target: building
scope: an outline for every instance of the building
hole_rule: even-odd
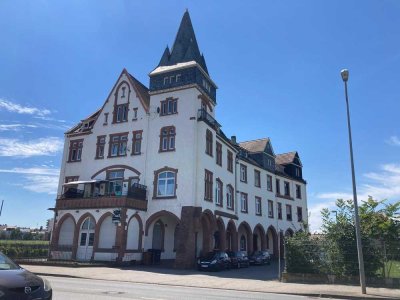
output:
[[[58,193],[55,208],[55,219],[51,247],[51,258],[105,261],[119,261],[142,260],[142,253],[150,249],[161,249],[161,259],[173,259],[177,267],[192,267],[197,256],[214,248],[252,251],[266,249],[276,256],[278,252],[278,233],[290,235],[302,228],[307,216],[306,183],[302,176],[302,165],[297,151],[275,155],[270,138],[238,143],[235,137],[227,138],[215,118],[217,106],[216,85],[209,76],[204,56],[200,53],[189,14],[185,12],[172,49],[166,48],[157,67],[149,74],[150,80],[149,89],[124,69],[115,83],[101,108],[66,133]]]

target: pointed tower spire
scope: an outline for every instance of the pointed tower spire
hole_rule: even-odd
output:
[[[158,65],[159,66],[164,66],[169,64],[170,51],[168,45],[167,45],[162,56]]]

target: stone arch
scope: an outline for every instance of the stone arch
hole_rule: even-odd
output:
[[[132,167],[127,165],[112,165],[101,169],[91,176],[91,179],[93,179],[97,176],[103,172],[104,172],[111,169],[126,169],[131,171],[135,173],[136,173],[139,177],[141,173],[139,171]]]
[[[217,224],[216,219],[214,215],[210,210],[206,209],[201,214],[200,220],[202,231],[202,250],[203,254],[207,253],[207,252],[211,251],[214,246],[213,243],[214,238],[214,234],[217,229]]]
[[[71,245],[73,248],[74,243],[76,223],[75,219],[72,214],[68,213],[65,213],[60,219],[55,227],[52,237],[52,248],[54,248],[54,250],[58,249],[59,245],[59,237],[61,228],[65,220],[69,219],[67,218],[72,218],[72,219],[74,223],[74,230],[73,234],[72,245]]]
[[[258,223],[254,228],[253,233],[253,250],[266,250],[266,238],[265,231],[262,225]],[[258,243],[258,238],[260,238],[260,240]],[[256,246],[258,247],[255,247]]]
[[[219,244],[215,243],[215,248],[217,248],[224,251],[226,250],[226,231],[224,222],[222,218],[220,217],[218,217],[216,221],[217,225],[217,231],[215,231],[219,233]]]
[[[242,237],[244,234],[244,236],[246,240],[246,250],[248,253],[252,253],[253,252],[252,237],[252,231],[250,226],[246,221],[242,221],[244,222],[241,222],[238,228],[238,230],[239,242]],[[239,249],[240,251],[240,246]]]
[[[232,219],[230,219],[227,225],[226,234],[226,248],[231,251],[237,251],[238,249],[238,234],[235,223],[234,222]]]
[[[270,225],[267,230],[266,234],[267,246],[268,251],[269,249],[270,254],[277,258],[278,256],[278,235],[276,229],[273,227],[275,226]]]
[[[292,237],[294,233],[294,231],[290,228],[288,228],[285,233],[285,237]]]
[[[164,222],[160,219],[158,219],[154,224],[153,228],[152,239],[151,247],[154,249],[158,249],[162,251],[164,251],[165,233],[165,226]],[[160,227],[159,230],[160,230],[159,235],[160,235],[159,237],[160,241],[157,241],[155,238],[156,225]]]
[[[101,227],[105,219],[109,217],[112,217],[113,214],[111,212],[107,212],[103,214],[96,223],[95,233],[94,248],[95,251],[99,249],[100,235]],[[115,246],[116,236],[116,231],[115,229],[114,244],[113,246]]]
[[[72,255],[72,259],[76,259],[77,250],[78,246],[78,241],[80,229],[82,224],[86,218],[90,217],[94,220],[95,224],[95,228],[97,227],[97,223],[96,220],[92,214],[88,212],[87,212],[81,216],[76,224],[75,228],[74,239]],[[96,237],[94,243],[95,244],[96,242]],[[96,234],[96,229],[95,231],[95,236]]]
[[[128,244],[130,233],[129,231],[130,229],[131,220],[136,219],[139,228],[138,229],[138,244],[137,249],[128,249],[131,250],[138,250],[138,251],[142,249],[142,244],[143,228],[143,224],[142,220],[137,212],[135,214],[130,217],[127,223],[127,230],[125,231],[126,239],[125,237],[126,245],[127,250],[128,248]]]
[[[164,216],[169,217],[170,217],[176,221],[178,223],[180,223],[180,220],[174,213],[164,210],[157,212],[152,215],[146,220],[145,227],[145,235],[148,236],[148,232],[151,224],[158,219]]]

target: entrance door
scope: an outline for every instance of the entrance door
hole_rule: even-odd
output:
[[[93,251],[95,225],[95,223],[94,219],[90,217],[89,217],[87,218],[86,218],[81,227],[79,237],[79,243],[77,253],[77,259],[82,261],[86,261],[91,259]]]

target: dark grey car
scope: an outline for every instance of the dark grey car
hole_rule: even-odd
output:
[[[52,289],[48,281],[22,268],[1,252],[0,253],[0,300],[39,300],[43,299],[48,300],[52,299]]]

